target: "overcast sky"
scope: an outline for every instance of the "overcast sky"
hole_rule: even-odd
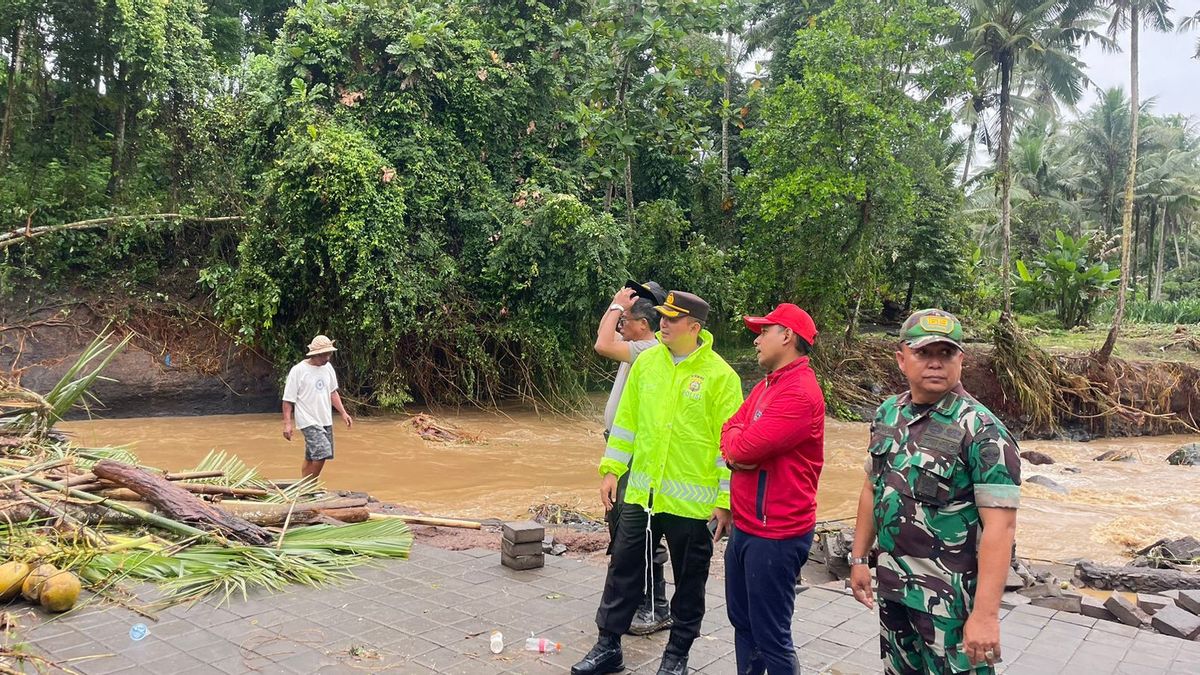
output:
[[[1152,97],[1156,99],[1153,111],[1157,114],[1182,113],[1200,119],[1200,60],[1192,59],[1199,32],[1162,34],[1144,31],[1140,32],[1139,67],[1139,88],[1142,101]],[[1107,53],[1094,43],[1084,49],[1081,58],[1087,65],[1087,72],[1094,85],[1105,88],[1118,85],[1129,91],[1129,64],[1127,51]],[[1190,14],[1200,7],[1200,0],[1176,0],[1172,3],[1176,10],[1173,16],[1176,20],[1186,11]],[[1078,106],[1081,112],[1097,99],[1094,89],[1087,93]],[[1129,37],[1127,33],[1117,38],[1123,50],[1128,50]]]

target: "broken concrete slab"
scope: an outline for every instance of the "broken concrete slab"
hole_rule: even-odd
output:
[[[1042,607],[1055,610],[1079,614],[1081,611],[1082,595],[1077,593],[1069,592],[1064,592],[1060,595],[1035,598],[1031,599],[1032,606]]]
[[[1060,597],[1062,593],[1060,586],[1056,579],[1051,581],[1041,582],[1017,590],[1016,593],[1032,599],[1050,597]]]
[[[1115,622],[1117,621],[1116,616],[1104,606],[1104,603],[1090,596],[1084,595],[1081,600],[1081,605],[1080,614],[1092,618]]]
[[[1121,594],[1114,592],[1104,602],[1104,607],[1114,615],[1118,621],[1124,624],[1140,628],[1149,622],[1149,616]]]
[[[1011,591],[1024,588],[1025,584],[1024,580],[1015,570],[1010,568],[1005,585],[1005,591]]]
[[[1137,603],[1138,607],[1148,614],[1152,615],[1159,610],[1165,607],[1173,604],[1171,599],[1159,595],[1147,593],[1137,593]]]
[[[516,521],[503,523],[503,538],[515,544],[534,542],[542,542],[545,536],[545,530],[543,525],[533,521]]]
[[[1001,602],[1001,608],[1012,609],[1019,606],[1031,604],[1031,599],[1023,595],[1011,592],[1007,592],[1002,595]]]
[[[1178,607],[1170,606],[1159,610],[1154,616],[1151,622],[1152,627],[1159,632],[1168,635],[1189,640],[1194,640],[1200,637],[1200,617]]]
[[[1200,591],[1196,590],[1180,590],[1175,600],[1175,604],[1179,607],[1193,614],[1200,616]]]

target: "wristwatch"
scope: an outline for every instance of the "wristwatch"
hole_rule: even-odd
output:
[[[856,557],[851,554],[847,554],[847,560],[850,566],[859,565],[869,565],[870,560],[869,556]]]
[[[624,307],[616,303],[612,303],[609,307],[607,311],[624,311]]]

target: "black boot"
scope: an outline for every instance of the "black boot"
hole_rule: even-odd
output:
[[[602,632],[598,641],[583,659],[572,667],[571,671],[572,675],[602,675],[624,671],[623,655],[619,637]]]
[[[645,599],[635,615],[628,631],[629,634],[640,636],[647,635],[670,628],[673,623],[668,602],[666,598],[666,581],[660,577],[655,581],[653,610],[649,596]]]
[[[688,658],[686,655],[681,656],[670,651],[666,651],[663,656],[658,670],[656,675],[686,675]]]

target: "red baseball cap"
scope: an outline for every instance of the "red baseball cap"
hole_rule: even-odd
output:
[[[814,320],[806,311],[791,303],[782,303],[764,317],[744,316],[743,320],[748,329],[755,333],[760,333],[763,327],[770,325],[780,325],[790,329],[812,346],[818,333]]]

